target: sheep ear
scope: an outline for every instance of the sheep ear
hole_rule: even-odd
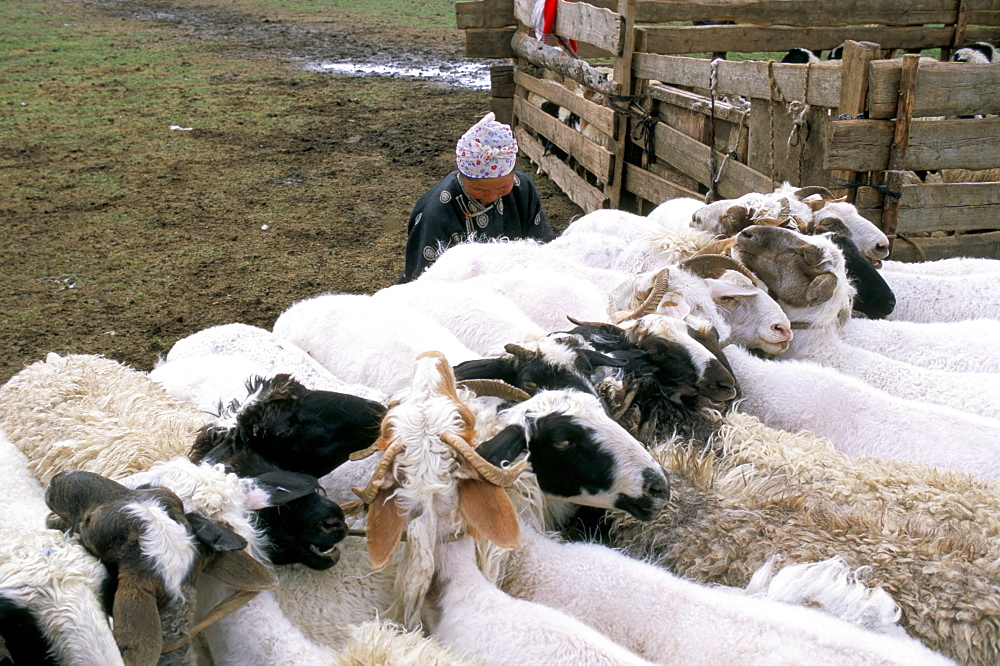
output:
[[[186,513],[185,516],[192,529],[193,534],[200,542],[211,550],[216,552],[227,551],[238,551],[244,549],[247,545],[247,541],[228,527],[195,513]]]
[[[376,569],[381,569],[388,563],[400,542],[406,522],[406,516],[400,513],[395,499],[392,495],[394,488],[384,488],[379,490],[368,510],[367,537],[367,548],[372,566]]]
[[[238,590],[251,591],[261,591],[275,588],[279,582],[273,571],[269,568],[256,560],[242,549],[211,554],[208,558],[202,572],[221,582]]]
[[[809,243],[807,243],[800,246],[798,249],[799,254],[800,254],[809,266],[818,266],[823,260],[823,253],[822,249]]]
[[[162,633],[155,592],[151,586],[142,584],[134,574],[121,568],[119,575],[118,589],[115,594],[112,613],[114,621],[113,635],[126,666],[137,666],[156,665],[162,649]]]
[[[742,286],[736,285],[721,280],[709,278],[705,280],[709,287],[711,297],[714,299],[725,297],[743,297],[756,295],[757,291]]]
[[[315,492],[318,487],[318,481],[315,477],[305,474],[281,471],[262,473],[254,478],[257,484],[268,492],[268,503],[262,506],[248,507],[255,510],[269,506],[279,506]]]
[[[751,219],[751,212],[744,206],[736,205],[727,209],[720,219],[720,223],[723,229],[724,235],[728,237],[732,236],[753,223]]]
[[[657,306],[656,310],[656,314],[684,320],[690,313],[690,306],[679,292],[671,291],[666,293]]]
[[[806,292],[806,300],[808,305],[813,306],[827,301],[833,296],[837,283],[837,277],[832,273],[827,272],[819,275],[812,280]]]
[[[516,372],[511,358],[496,358],[465,361],[453,367],[457,382],[471,379],[499,379],[513,385],[516,381]]]
[[[578,352],[589,364],[592,368],[601,366],[622,367],[628,363],[624,360],[612,357],[593,350],[583,349]]]
[[[476,449],[477,453],[493,465],[500,466],[504,463],[515,460],[527,447],[527,440],[524,428],[512,424],[490,439],[480,444]]]
[[[809,198],[803,201],[808,204],[811,210],[814,212],[821,210],[826,204],[827,200],[822,198],[814,199]]]
[[[458,487],[461,513],[473,531],[477,532],[502,548],[513,549],[518,546],[520,533],[518,517],[509,497],[503,488],[480,479],[466,479],[459,482]]]

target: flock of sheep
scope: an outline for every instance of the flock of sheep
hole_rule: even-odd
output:
[[[962,258],[908,265],[888,261],[888,239],[850,205],[820,187],[775,189],[713,204],[676,198],[644,216],[606,209],[583,216],[547,245],[526,241],[468,242],[446,249],[419,279],[369,295],[323,294],[295,303],[279,316],[272,331],[237,323],[206,329],[179,341],[149,374],[99,356],[50,354],[0,386],[0,500],[0,655],[18,663],[115,664],[448,664],[481,663],[610,664],[996,664],[1000,652],[1000,261]]]

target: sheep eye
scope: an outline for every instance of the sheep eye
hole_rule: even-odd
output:
[[[555,449],[560,450],[565,450],[571,447],[571,442],[568,440],[562,440],[555,444]]]
[[[738,305],[738,299],[733,296],[721,296],[716,300],[720,305],[729,306]]]
[[[526,381],[525,380],[524,385],[527,389],[532,389],[532,390],[537,388],[537,382]]]

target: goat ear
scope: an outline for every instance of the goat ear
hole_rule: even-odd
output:
[[[817,305],[828,300],[833,296],[837,283],[837,277],[832,273],[827,272],[819,275],[813,279],[808,288],[806,294],[806,300],[809,306]]]
[[[502,548],[513,549],[519,545],[519,521],[512,503],[504,489],[491,483],[478,479],[466,479],[459,482],[458,488],[461,512],[471,529],[485,537]]]
[[[453,367],[457,382],[469,379],[499,379],[510,384],[516,383],[516,372],[511,358],[496,358],[465,361]]]
[[[665,316],[672,317],[684,320],[690,313],[690,306],[681,294],[675,291],[671,291],[666,293],[657,306],[656,313]]]
[[[824,255],[822,249],[809,243],[807,243],[800,246],[797,250],[798,252],[809,266],[818,266],[823,260]]]
[[[192,529],[193,534],[199,542],[215,552],[243,550],[247,545],[247,541],[242,537],[229,528],[217,522],[195,513],[186,513],[185,516]]]
[[[583,349],[578,351],[579,355],[584,358],[591,368],[602,366],[618,367],[622,367],[628,363],[624,360],[612,357],[593,350]]]
[[[368,510],[367,537],[367,548],[372,566],[376,569],[381,569],[388,563],[399,544],[406,522],[406,516],[401,514],[393,493],[396,488],[390,487],[379,490]]]
[[[123,569],[119,573],[118,589],[115,594],[112,616],[114,620],[113,635],[126,666],[137,666],[156,665],[162,649],[162,632],[155,591],[150,584],[141,582],[134,574]]]
[[[713,278],[709,278],[705,280],[709,287],[711,298],[716,299],[726,297],[742,297],[751,296],[757,293],[755,290]]]
[[[819,211],[821,209],[826,205],[827,201],[826,199],[820,198],[815,199],[810,198],[803,201],[808,204],[810,208],[813,212]]]
[[[482,457],[495,466],[500,466],[504,463],[515,460],[527,447],[527,439],[525,431],[521,426],[512,424],[490,439],[480,444],[476,450]]]
[[[234,550],[211,554],[207,559],[202,572],[221,582],[238,590],[251,591],[261,591],[275,588],[279,582],[273,571],[265,565],[257,561],[244,550]]]
[[[279,506],[315,492],[318,487],[318,480],[310,475],[299,473],[283,471],[275,471],[261,474],[254,478],[258,485],[268,492],[268,503],[262,506],[253,506],[247,508],[260,509],[269,506]]]
[[[720,223],[723,229],[723,232],[726,237],[732,236],[748,226],[754,223],[751,219],[751,211],[744,206],[737,205],[729,208],[723,214],[720,219]]]

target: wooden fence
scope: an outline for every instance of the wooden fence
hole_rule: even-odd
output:
[[[577,58],[535,40],[531,17],[534,0],[477,0],[456,2],[458,27],[465,30],[467,56],[514,59],[493,69],[493,111],[512,124],[523,151],[586,212],[607,206],[643,213],[666,199],[682,196],[713,199],[736,197],[750,191],[769,191],[786,179],[796,185],[823,185],[855,202],[863,214],[891,235],[894,259],[913,260],[962,255],[1000,257],[1000,66],[941,62],[912,55],[887,60],[893,51],[939,49],[943,60],[966,42],[1000,40],[1000,0],[853,0],[835,3],[808,0],[595,0],[589,3],[559,0],[555,34],[578,42]],[[784,52],[795,47],[824,51],[846,42],[843,60],[804,64],[738,59],[741,53]],[[580,119],[582,128],[573,128],[542,109],[544,100]]]

